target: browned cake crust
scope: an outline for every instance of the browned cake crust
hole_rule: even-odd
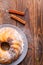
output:
[[[15,30],[9,27],[5,27],[7,28],[1,28],[0,31],[0,63],[4,64],[8,63],[12,63],[10,62],[17,60],[22,53],[23,49],[23,43],[21,35]],[[3,50],[1,47],[2,42],[7,42],[10,46],[9,50]]]

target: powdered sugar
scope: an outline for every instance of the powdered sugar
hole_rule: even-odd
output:
[[[18,41],[20,41],[21,46],[20,55],[23,51],[23,46],[24,46],[22,37],[18,31],[17,30],[10,27],[3,27],[5,28],[0,28],[0,35],[4,34],[5,32],[5,38],[8,39],[6,38],[11,37],[13,39],[12,42],[12,43]],[[0,58],[0,61],[4,61],[5,62],[13,58],[14,58],[15,54],[15,52],[12,52],[12,47],[10,51],[10,48],[9,50],[4,52],[0,49],[0,54],[3,56],[0,56],[1,60]],[[14,50],[14,49],[13,48],[13,50]]]

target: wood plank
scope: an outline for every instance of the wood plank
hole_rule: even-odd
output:
[[[11,1],[10,0],[4,0],[4,1],[2,1],[0,3],[1,6],[0,5],[1,13],[2,13],[2,17],[1,18],[3,18],[3,22],[2,22],[4,24],[6,23],[6,24],[13,24],[13,25],[16,25],[16,21],[15,20],[13,20],[10,18],[10,14],[8,12],[9,9],[16,9],[16,2],[14,2],[14,0]],[[13,4],[12,6],[11,4]],[[1,23],[1,22],[0,23]]]
[[[35,43],[35,65],[42,65],[42,40],[41,40],[41,37],[38,36],[39,35],[41,36],[40,33],[42,32],[42,19],[41,19],[41,16],[42,14],[41,14],[41,0],[37,0],[35,1],[36,5],[35,6],[38,6],[36,8],[37,11],[35,12],[37,14],[37,17],[35,21],[36,21],[36,24],[35,24],[36,26],[34,27],[35,35],[34,35],[34,39],[35,39],[35,35],[36,35],[36,43]],[[35,31],[35,28],[36,28],[36,31]],[[36,12],[37,12],[37,13]],[[41,40],[41,41],[40,40]]]
[[[28,43],[31,43],[29,44],[29,49],[31,49],[31,50],[28,50],[28,53],[27,56],[24,60],[20,65],[22,65],[24,63],[25,65],[31,65],[32,64],[33,65],[34,64],[34,46],[33,45],[35,45],[33,44],[33,25],[32,25],[34,20],[33,21],[34,13],[33,12],[34,12],[34,9],[33,8],[34,8],[34,1],[31,0],[31,1],[29,1],[27,0],[26,2],[25,0],[21,0],[19,1],[17,0],[17,9],[21,11],[25,11],[25,16],[24,17],[20,17],[23,18],[24,20],[26,20],[26,25],[25,26],[21,24],[19,22],[17,22],[17,26],[22,29],[24,32],[26,34],[28,41]],[[30,40],[30,38],[32,39],[32,41]],[[32,33],[32,36],[31,36],[31,33]],[[27,5],[27,3],[29,4]],[[31,4],[31,7],[30,7]],[[31,32],[30,32],[31,29]],[[22,3],[20,4],[20,3]],[[31,10],[33,10],[31,11]],[[31,37],[29,38],[29,37]],[[20,7],[19,6],[20,6]],[[26,10],[26,11],[25,11]],[[30,41],[30,42],[29,41]],[[27,62],[27,63],[26,63]]]

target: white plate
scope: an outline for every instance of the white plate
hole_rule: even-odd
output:
[[[25,35],[21,29],[13,25],[9,24],[2,24],[1,26],[0,24],[0,28],[5,27],[10,27],[15,29],[20,33],[22,37],[24,42],[22,43],[24,43],[24,47],[23,52],[19,58],[15,61],[10,64],[5,64],[8,65],[17,65],[21,62],[22,62],[25,57],[27,53],[28,48],[28,44],[27,39]],[[0,65],[2,65],[1,63]],[[4,63],[3,65],[5,65]]]

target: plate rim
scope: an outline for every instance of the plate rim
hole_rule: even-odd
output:
[[[15,61],[10,64],[7,65],[17,65],[22,62],[27,54],[28,48],[28,43],[25,33],[18,27],[14,25],[10,24],[2,24],[1,23],[0,28],[5,27],[7,27],[16,28],[16,29],[20,34],[24,36],[24,38],[26,46],[25,45],[24,50],[21,55],[23,55],[23,53],[25,53],[23,57],[21,60],[22,61],[17,62],[17,60],[19,60],[20,56],[16,61]],[[25,50],[25,48],[26,48],[26,49]],[[27,52],[25,52],[25,51],[26,51]],[[2,64],[1,63],[1,65],[2,65]]]

